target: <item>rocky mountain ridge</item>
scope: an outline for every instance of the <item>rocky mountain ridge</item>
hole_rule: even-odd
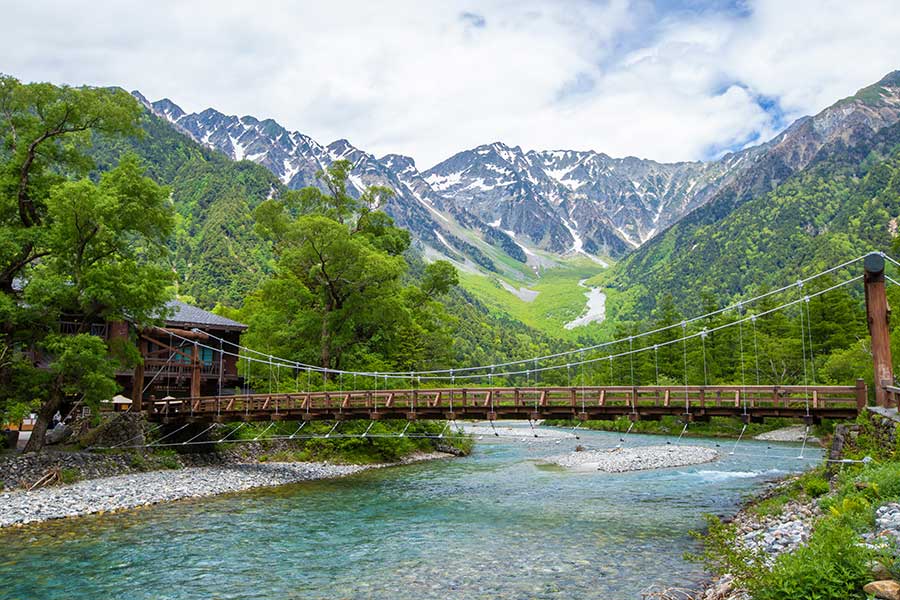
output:
[[[301,132],[287,130],[273,120],[225,115],[211,108],[190,115],[168,99],[150,102],[137,92],[133,93],[148,109],[200,143],[237,160],[249,160],[266,167],[291,189],[318,184],[316,173],[340,158],[353,163],[350,193],[357,195],[369,185],[384,185],[396,192],[384,208],[402,226],[408,228],[426,249],[468,265],[494,271],[499,269],[498,257],[506,255],[522,263],[539,264],[537,252],[562,256],[577,254],[618,257],[635,250],[702,205],[713,203],[725,212],[749,197],[769,191],[790,175],[805,168],[824,147],[839,144],[849,146],[900,120],[900,72],[896,72],[811,117],[802,117],[769,142],[726,155],[715,161],[666,163],[632,157],[615,158],[593,151],[527,151],[498,142],[463,151],[420,173],[412,158],[394,154],[378,158],[341,139],[324,146]]]

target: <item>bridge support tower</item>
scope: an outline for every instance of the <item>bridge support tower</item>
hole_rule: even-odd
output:
[[[890,309],[886,298],[884,273],[885,261],[882,255],[878,253],[871,253],[864,258],[864,273],[867,320],[870,334],[873,359],[875,395],[876,406],[888,407],[892,404],[891,396],[884,386],[894,386],[890,340],[890,331],[889,327]]]

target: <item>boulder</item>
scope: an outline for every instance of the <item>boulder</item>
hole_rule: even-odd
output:
[[[879,561],[872,561],[869,565],[872,576],[878,580],[891,580],[891,574],[887,567],[883,563]]]
[[[883,600],[900,600],[900,583],[893,580],[880,580],[868,584],[864,586],[863,591],[867,594],[872,595],[876,598]]]
[[[59,423],[56,427],[47,431],[45,435],[45,444],[51,445],[60,443],[66,439],[71,433],[71,429],[63,423]]]

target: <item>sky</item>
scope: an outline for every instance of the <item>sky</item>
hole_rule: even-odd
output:
[[[190,113],[212,107],[224,113],[271,118],[324,144],[342,138],[377,156],[393,152],[413,157],[422,170],[463,150],[496,140],[534,150],[596,150],[616,157],[631,155],[663,161],[700,160],[768,140],[800,116],[815,113],[900,67],[900,7],[895,0],[630,1],[548,0],[398,0],[322,2],[258,0],[243,2],[157,0],[152,2],[30,0],[6,3],[0,27],[0,71],[23,80],[119,87],[139,91],[152,100],[168,97]]]

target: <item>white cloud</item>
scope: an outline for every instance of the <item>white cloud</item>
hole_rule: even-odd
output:
[[[529,148],[590,148],[616,156],[629,154],[665,160],[691,160],[756,138],[768,139],[789,119],[817,111],[900,66],[900,24],[893,1],[844,3],[757,1],[702,10],[657,9],[647,2],[576,2],[484,0],[300,3],[263,0],[251,4],[162,1],[129,7],[111,0],[81,4],[35,0],[7,7],[0,28],[1,69],[24,80],[115,85],[140,90],[152,99],[170,97],[188,111],[212,106],[224,112],[269,117],[326,143],[342,137],[375,154],[397,152],[412,155],[423,168],[476,144],[499,140]],[[773,99],[784,118],[766,112],[757,101],[760,95]]]

